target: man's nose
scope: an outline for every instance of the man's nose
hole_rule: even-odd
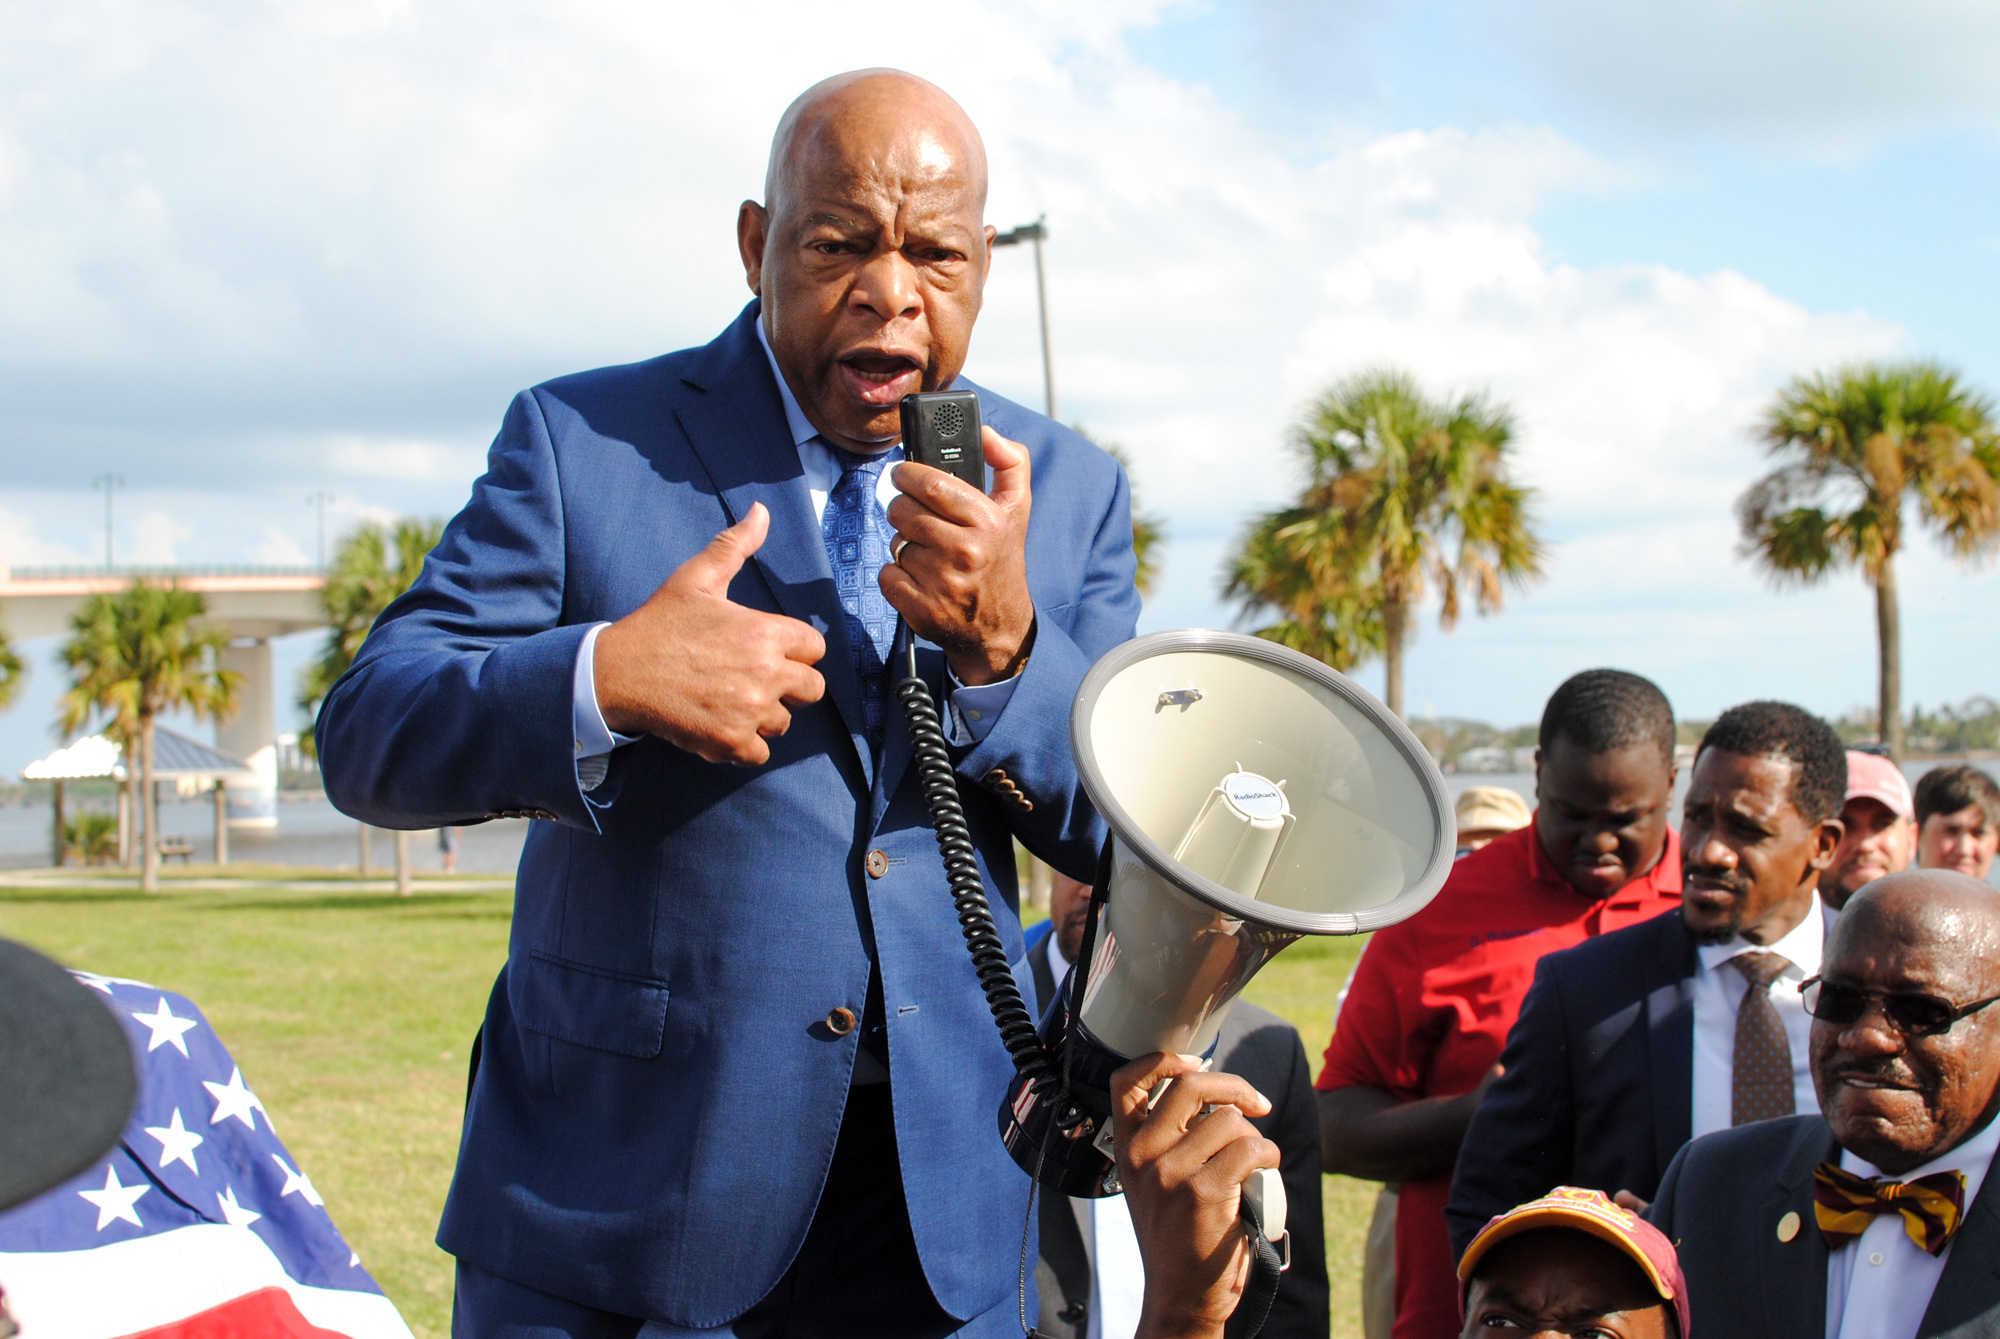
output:
[[[885,249],[864,263],[852,295],[852,301],[868,308],[886,323],[903,316],[914,316],[921,308],[921,297],[914,267],[899,250]]]
[[[1891,1055],[1903,1052],[1904,1041],[1901,1031],[1889,1021],[1883,1001],[1871,997],[1866,1003],[1861,1016],[1843,1030],[1840,1037],[1841,1048],[1850,1053],[1871,1056]]]

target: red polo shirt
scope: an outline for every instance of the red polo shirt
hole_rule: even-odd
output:
[[[1497,1061],[1542,956],[1679,907],[1681,883],[1678,837],[1670,828],[1664,854],[1653,870],[1599,903],[1585,900],[1550,862],[1530,824],[1459,861],[1438,896],[1417,916],[1373,935],[1357,964],[1317,1081],[1322,1091],[1356,1085],[1382,1088],[1402,1100],[1460,1095],[1473,1089]],[[1397,1204],[1395,1339],[1449,1339],[1460,1332],[1455,1264],[1444,1220],[1450,1174],[1403,1183]]]

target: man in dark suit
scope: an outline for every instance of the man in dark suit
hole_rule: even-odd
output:
[[[828,80],[797,100],[778,125],[762,202],[741,205],[738,243],[753,301],[709,346],[544,383],[515,399],[473,492],[411,591],[386,612],[322,710],[317,733],[329,796],[368,824],[417,829],[529,814],[508,958],[488,1004],[440,1244],[458,1258],[455,1336],[1011,1333],[1027,1187],[993,1123],[1012,1072],[959,931],[888,663],[899,619],[919,636],[919,670],[946,713],[970,831],[1010,958],[1020,958],[1012,838],[1061,869],[1091,869],[1104,831],[1079,789],[1065,725],[1090,663],[1132,633],[1137,606],[1126,482],[1114,461],[1073,433],[960,377],[990,260],[984,152],[975,129],[945,93],[911,76],[875,70]],[[979,392],[990,490],[899,458],[901,397],[954,385]]]
[[[1822,975],[1805,992],[1812,1011],[1812,1068],[1824,1111],[1713,1134],[1688,1144],[1672,1163],[1647,1216],[1677,1242],[1701,1339],[1962,1339],[2000,1335],[2000,1194],[1988,1176],[2000,1138],[2000,1010],[1986,1007],[2000,1000],[2000,903],[1989,886],[1953,871],[1918,871],[1886,876],[1852,897],[1829,936]]]
[[[1261,1333],[1267,1339],[1327,1339],[1330,1315],[1320,1190],[1321,1160],[1318,1120],[1308,1063],[1297,1030],[1275,1014],[1239,998],[1231,1007],[1218,1038],[1211,1070],[1244,1078],[1270,1102],[1270,1111],[1250,1123],[1281,1150],[1280,1173],[1286,1188],[1292,1266],[1284,1275]],[[1136,1315],[1142,1279],[1121,1204],[1075,1200],[1044,1191],[1038,1200],[1040,1256],[1035,1272],[1040,1299],[1039,1332],[1051,1339],[1088,1339],[1093,1306],[1101,1309],[1098,1333],[1105,1339],[1118,1339],[1111,1326]],[[1082,945],[1090,886],[1058,873],[1052,887],[1050,917],[1027,933],[1027,953],[1040,1008],[1047,1009]],[[1238,1339],[1244,1322],[1232,1316],[1226,1335]],[[1086,1224],[1095,1241],[1085,1246]]]
[[[1474,1115],[1458,1158],[1447,1217],[1458,1253],[1490,1218],[1562,1184],[1649,1198],[1676,1151],[1696,1134],[1815,1108],[1807,1045],[1810,1029],[1796,986],[1818,970],[1824,933],[1816,886],[1840,839],[1839,812],[1846,786],[1844,747],[1827,723],[1789,703],[1753,702],[1726,711],[1705,734],[1694,764],[1681,827],[1682,908],[1543,958],[1500,1059],[1501,1071]]]

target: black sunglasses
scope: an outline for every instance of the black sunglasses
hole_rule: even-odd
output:
[[[1885,1017],[1906,1037],[1936,1036],[1950,1030],[1957,1021],[2000,1001],[1999,995],[1960,1006],[1940,997],[1919,993],[1895,993],[1867,991],[1814,976],[1800,986],[1805,1010],[1815,1019],[1837,1026],[1851,1026],[1863,1017],[1871,1000],[1880,1000]]]

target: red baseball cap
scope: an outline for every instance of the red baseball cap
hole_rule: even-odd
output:
[[[1846,755],[1848,770],[1846,799],[1873,798],[1904,820],[1914,821],[1914,806],[1912,790],[1902,771],[1891,759],[1875,754],[1849,750]]]
[[[1639,1266],[1662,1299],[1672,1304],[1678,1321],[1680,1339],[1690,1339],[1691,1320],[1686,1285],[1674,1246],[1657,1228],[1595,1190],[1560,1185],[1544,1196],[1490,1219],[1467,1249],[1458,1266],[1462,1317],[1469,1297],[1470,1283],[1480,1260],[1497,1244],[1522,1232],[1550,1228],[1582,1231],[1619,1249]]]

